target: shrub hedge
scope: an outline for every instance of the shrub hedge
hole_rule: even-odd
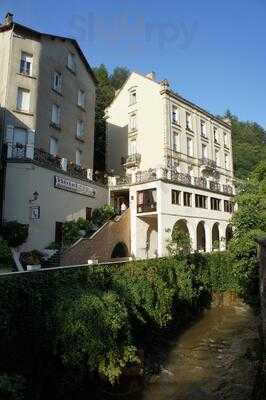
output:
[[[133,262],[121,265],[85,267],[45,271],[2,277],[0,291],[0,371],[10,376],[23,375],[28,385],[27,398],[37,399],[52,395],[46,391],[52,390],[53,398],[67,398],[65,394],[78,387],[90,376],[95,374],[112,383],[118,380],[126,365],[139,362],[138,351],[143,345],[143,334],[147,336],[167,326],[173,318],[182,319],[182,313],[189,315],[191,310],[200,309],[206,305],[206,299],[212,291],[239,290],[236,277],[231,275],[230,256],[226,253],[217,253],[207,255],[196,254],[183,258],[172,258]]]

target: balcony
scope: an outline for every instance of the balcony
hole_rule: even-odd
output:
[[[140,163],[141,159],[141,155],[137,153],[129,155],[128,155],[126,159],[124,160],[122,160],[122,162],[124,161],[123,165],[128,168],[135,167],[137,167]]]
[[[191,185],[192,183],[192,178],[190,174],[181,173],[177,172],[171,171],[170,180],[174,182],[181,183],[187,185]]]
[[[207,179],[203,177],[195,177],[194,180],[194,186],[199,187],[205,189],[207,188]]]
[[[230,195],[233,195],[233,187],[229,185],[223,185],[223,193]]]
[[[218,182],[214,181],[209,181],[209,189],[216,192],[221,192],[221,186]]]
[[[149,169],[151,170],[137,172],[136,175],[136,183],[141,183],[153,181],[157,179],[157,176],[156,169]]]
[[[66,173],[70,176],[79,179],[92,181],[92,170],[88,169],[85,169],[71,161],[69,163],[66,158],[62,158],[48,153],[41,149],[35,148],[31,145],[24,145],[19,143],[15,144],[8,143],[7,160],[14,161],[18,160],[28,162],[33,162],[38,165],[45,168],[51,168]]]

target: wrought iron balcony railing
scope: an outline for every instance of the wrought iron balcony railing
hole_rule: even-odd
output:
[[[212,160],[204,157],[200,159],[200,166],[207,167],[213,169],[215,169],[217,166],[216,162],[213,160]]]
[[[138,165],[140,163],[141,159],[141,155],[137,153],[133,154],[128,155],[126,159],[124,164],[125,166]]]
[[[207,188],[207,179],[203,177],[194,177],[194,185],[201,188],[205,188],[203,189]]]
[[[221,192],[221,186],[218,182],[214,181],[209,181],[209,189],[216,192]]]

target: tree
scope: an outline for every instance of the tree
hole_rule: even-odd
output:
[[[168,242],[167,249],[169,253],[172,257],[181,256],[181,257],[187,255],[191,252],[191,240],[189,234],[189,233],[183,231],[179,226],[175,226],[173,230],[171,238]]]
[[[233,150],[234,168],[236,177],[241,178],[246,178],[259,162],[265,160],[266,148],[266,132],[261,126],[254,122],[247,122],[239,121],[237,117],[233,115],[230,111],[225,112],[225,117],[230,118],[232,126],[232,142]]]
[[[230,243],[229,248],[233,258],[233,267],[235,274],[239,276],[239,284],[243,289],[245,295],[253,289],[257,290],[258,266],[256,252],[256,238],[266,235],[266,161],[262,161],[255,168],[248,179],[244,182],[240,188],[240,192],[236,199],[238,205],[238,209],[235,213],[232,219],[232,223],[234,227],[234,236]]]
[[[119,89],[127,78],[129,74],[129,69],[122,67],[116,67],[110,77],[107,69],[105,65],[102,64],[98,67],[94,68],[94,72],[98,81],[98,85],[96,89],[96,100],[95,123],[95,134],[94,157],[94,170],[105,171],[105,164],[106,132],[105,109],[109,106],[113,99],[115,95],[115,91]]]
[[[128,68],[124,67],[116,67],[110,77],[110,81],[112,86],[115,90],[119,90],[122,86],[129,76],[130,72]]]

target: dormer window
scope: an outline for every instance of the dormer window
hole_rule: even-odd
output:
[[[129,97],[129,105],[133,105],[136,104],[137,100],[136,90],[134,90],[130,92]]]

